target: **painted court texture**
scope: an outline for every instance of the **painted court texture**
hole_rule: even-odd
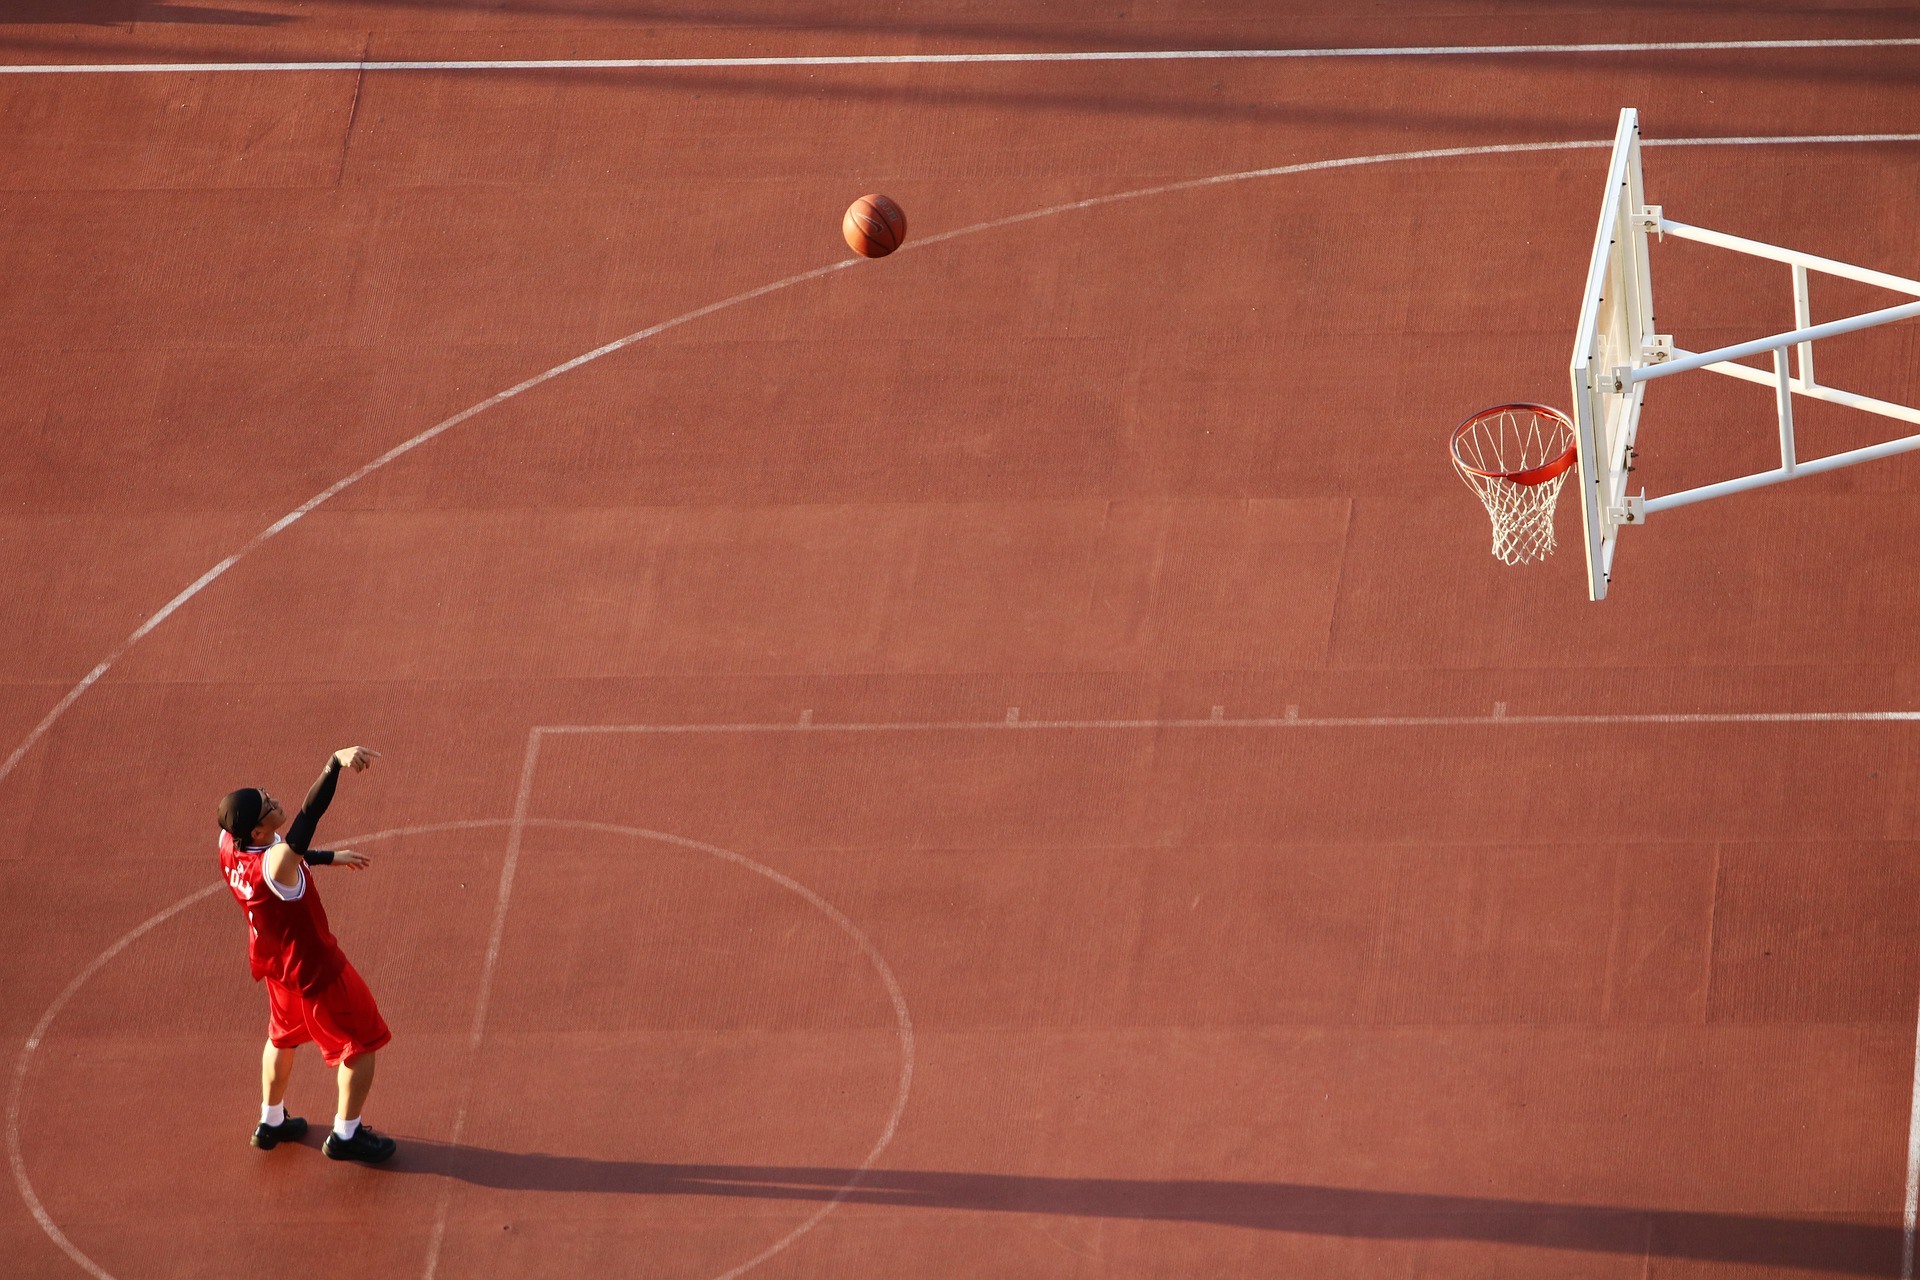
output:
[[[295,1251],[332,1274],[372,1276],[1901,1276],[1907,1248],[1920,896],[1914,561],[1920,462],[1908,457],[1670,513],[1623,534],[1609,600],[1588,603],[1572,500],[1545,566],[1504,569],[1443,450],[1465,413],[1511,398],[1559,403],[1616,114],[1640,109],[1649,196],[1676,218],[1909,276],[1919,273],[1920,21],[1910,6],[1391,5],[1344,17],[1289,4],[730,4],[22,0],[0,13],[0,64],[343,62],[329,71],[0,73],[0,934],[9,1189],[0,1199],[0,1272],[17,1277],[277,1275]],[[395,1029],[366,1115],[402,1147],[386,1168],[336,1166],[316,1150],[332,1080],[308,1055],[289,1098],[317,1139],[264,1154],[248,1148],[266,1009],[215,867],[214,802],[239,784],[296,795],[331,749],[356,741],[385,754],[342,786],[319,843],[369,852],[369,872],[318,871],[338,935]],[[1760,469],[1776,444],[1768,391],[1683,376],[1649,391],[1639,463],[1653,492]],[[1652,254],[1661,329],[1695,351],[1792,327],[1786,273],[1669,241]],[[1910,323],[1821,346],[1822,380],[1897,401],[1920,397],[1920,329]],[[1380,50],[1420,55],[843,63],[736,60],[1072,51]],[[914,236],[885,261],[853,261],[838,235],[847,202],[875,190],[902,203]],[[1797,423],[1806,456],[1879,439],[1884,423],[1809,403]],[[1885,294],[1820,279],[1816,320],[1887,305]],[[1679,42],[1702,47],[1461,53],[1447,48]],[[573,62],[574,66],[394,69],[381,61]],[[583,67],[580,59],[693,59],[727,64]]]

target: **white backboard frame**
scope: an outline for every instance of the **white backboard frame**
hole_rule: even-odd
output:
[[[1647,249],[1647,231],[1637,110],[1622,109],[1614,141],[1605,192],[1585,287],[1570,371],[1590,599],[1605,598],[1619,526],[1637,519],[1637,504],[1628,503],[1624,489],[1644,396],[1644,383],[1631,381],[1617,386],[1613,370],[1647,363],[1656,337]]]

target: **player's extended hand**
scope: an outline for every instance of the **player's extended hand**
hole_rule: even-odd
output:
[[[370,766],[373,760],[379,757],[380,753],[360,746],[341,749],[334,753],[334,759],[344,768],[350,768],[356,772],[363,771]]]
[[[366,869],[370,864],[370,858],[366,855],[350,850],[339,850],[334,853],[333,865],[346,867],[356,870]]]

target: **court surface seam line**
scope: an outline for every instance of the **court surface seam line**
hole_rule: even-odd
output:
[[[1920,37],[1780,40],[1627,42],[1514,45],[1181,50],[1014,52],[936,54],[651,58],[448,60],[325,60],[280,62],[48,64],[3,64],[0,74],[136,74],[250,72],[611,70],[1080,63],[1163,61],[1276,60],[1347,58],[1530,56],[1623,53],[1733,52],[1920,47]]]

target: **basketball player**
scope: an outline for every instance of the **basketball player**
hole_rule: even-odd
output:
[[[269,1000],[269,1035],[262,1061],[263,1108],[251,1144],[264,1150],[303,1137],[307,1121],[285,1115],[284,1100],[297,1046],[317,1042],[327,1065],[337,1068],[338,1112],[322,1150],[330,1159],[378,1163],[393,1155],[397,1144],[359,1121],[374,1076],[375,1054],[392,1037],[367,986],[337,945],[308,868],[333,864],[364,870],[370,859],[353,851],[310,850],[317,823],[330,805],[341,769],[366,770],[379,753],[355,746],[333,753],[283,839],[277,832],[287,816],[278,802],[262,789],[246,788],[227,794],[219,804],[220,858],[228,885],[248,915],[250,967],[255,980],[265,979]]]

